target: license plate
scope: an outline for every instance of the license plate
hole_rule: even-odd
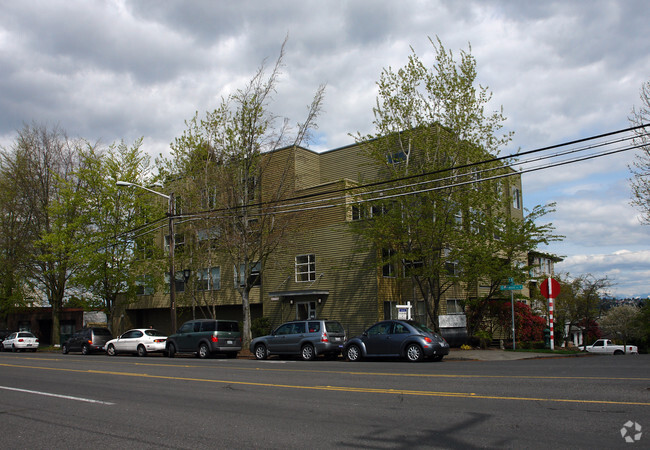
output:
[[[341,338],[339,337],[334,337],[334,341],[336,342],[340,342],[341,340]]]
[[[228,340],[227,343],[228,345],[232,345],[233,343],[233,341],[232,340]]]

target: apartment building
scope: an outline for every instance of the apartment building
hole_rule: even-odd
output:
[[[287,320],[309,318],[326,318],[340,321],[350,334],[358,333],[371,324],[384,318],[396,318],[408,307],[413,318],[424,323],[429,322],[423,299],[413,284],[394,272],[400,268],[382,266],[378,261],[382,251],[371,247],[358,235],[351,231],[350,224],[360,218],[356,200],[349,190],[361,184],[382,179],[381,170],[362,150],[359,143],[319,153],[301,147],[288,147],[263,155],[267,163],[265,173],[258,182],[263,202],[265,189],[272,189],[281,173],[287,188],[284,197],[289,199],[283,211],[289,223],[282,241],[262,266],[254,267],[253,274],[260,274],[250,292],[249,299],[252,319],[266,316],[273,326]],[[188,319],[210,315],[230,319],[242,320],[242,301],[239,289],[242,282],[239,268],[228,259],[216,254],[207,260],[193,256],[189,243],[220,239],[219,232],[193,222],[178,220],[176,235],[176,304],[179,324]],[[148,274],[143,276],[135,298],[123,304],[123,309],[115,314],[118,330],[131,326],[153,326],[170,332],[169,289],[164,287],[170,278],[156,286],[146,280],[161,274]],[[468,287],[455,286],[445,293],[445,298],[440,304],[440,325],[450,329],[464,327],[462,301],[466,296]],[[513,216],[523,217],[520,176],[508,177],[507,188]],[[166,241],[162,231],[157,241],[163,246]],[[471,287],[478,296],[482,286]]]

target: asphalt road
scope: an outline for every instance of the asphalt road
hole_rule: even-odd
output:
[[[501,361],[452,361],[415,363],[384,361],[350,363],[342,361],[246,360],[149,357],[8,353],[0,352],[0,448],[193,448],[569,448],[647,448],[650,441],[650,355],[609,356]],[[642,427],[641,432],[630,429],[626,436],[640,438],[628,445],[620,433],[627,421]]]

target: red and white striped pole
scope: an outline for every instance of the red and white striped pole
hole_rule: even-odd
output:
[[[552,280],[549,276],[548,280],[548,284],[549,318],[550,342],[550,349],[554,351],[554,294],[552,291]]]

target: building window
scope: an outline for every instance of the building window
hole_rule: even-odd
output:
[[[136,278],[135,283],[136,295],[140,296],[145,295],[153,295],[154,291],[153,282],[153,277],[150,275],[142,275]]]
[[[521,209],[521,194],[519,189],[517,188],[513,188],[512,193],[512,202],[513,208],[517,209]]]
[[[175,292],[179,293],[185,291],[185,280],[183,271],[175,271]],[[169,272],[165,272],[165,292],[169,294],[170,276]]]
[[[135,240],[135,251],[138,258],[144,260],[153,258],[154,254],[154,242],[153,237],[140,237]]]
[[[456,276],[460,275],[460,270],[458,261],[448,261],[445,263],[445,267],[448,275],[452,276]]]
[[[295,272],[296,282],[302,282],[315,281],[316,275],[315,254],[309,254],[307,255],[300,255],[296,256],[295,261]]]
[[[209,268],[200,269],[197,274],[197,283],[196,290],[199,291],[218,290],[222,287],[220,286],[221,280],[220,267],[214,267],[207,269]]]
[[[386,155],[387,159],[388,164],[398,164],[403,162],[406,161],[406,155],[403,151],[399,151],[392,154],[388,154]]]
[[[363,205],[359,204],[353,204],[351,208],[352,218],[353,222],[354,221],[362,220],[364,217],[364,209]]]
[[[248,282],[250,286],[261,286],[261,266],[260,262],[255,262],[251,267],[251,271],[249,279],[248,277]],[[242,287],[246,285],[245,281],[245,264],[240,262],[238,271],[236,267],[233,268],[234,272],[234,287]]]
[[[175,234],[174,237],[174,244],[175,252],[179,252],[183,250],[184,246],[184,234]],[[165,252],[169,254],[169,248],[170,244],[169,239],[170,235],[165,235],[164,240],[164,244]]]
[[[395,254],[394,250],[388,249],[382,249],[382,260],[384,263],[382,266],[382,273],[383,277],[396,277],[395,263],[392,260]]]
[[[216,208],[216,199],[217,191],[216,186],[212,188],[202,189],[201,194],[201,205],[204,210],[212,210]]]
[[[457,299],[448,299],[447,302],[447,314],[463,314],[464,312],[463,302],[461,300]]]

